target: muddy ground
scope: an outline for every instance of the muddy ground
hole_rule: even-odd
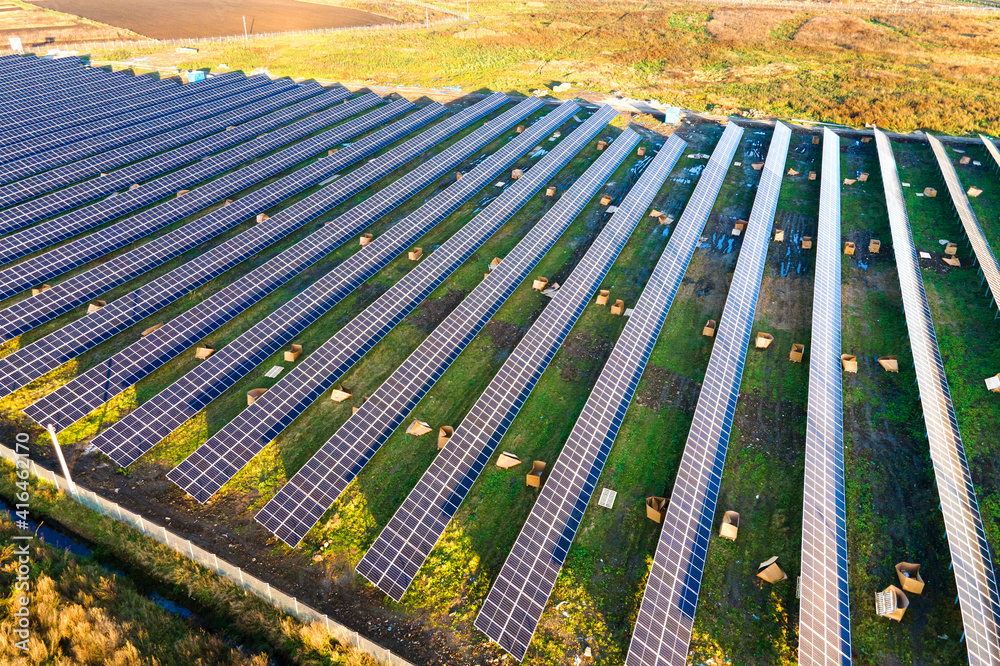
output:
[[[394,23],[392,19],[353,9],[291,0],[172,0],[168,3],[149,2],[145,0],[33,0],[39,7],[75,15],[130,30],[153,39],[192,38],[243,34],[245,17],[247,33],[253,34]]]

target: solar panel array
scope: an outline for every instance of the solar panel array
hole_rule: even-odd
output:
[[[803,666],[847,666],[852,662],[848,576],[844,461],[843,403],[841,352],[841,269],[840,140],[832,130],[824,129],[812,326],[812,343],[809,362],[809,389],[805,452],[799,628],[799,664]]]
[[[11,105],[5,105],[0,120],[4,123],[0,135],[0,145],[6,146],[43,135],[47,132],[99,121],[132,108],[142,108],[134,105],[151,106],[164,95],[175,91],[180,87],[168,80],[158,81],[149,76],[138,76],[124,72],[103,75],[100,79],[81,88],[72,90],[73,96],[46,97],[27,99]]]
[[[328,388],[453,272],[459,267],[593,137],[616,113],[605,108],[599,111],[554,148],[483,210],[372,304],[344,326],[275,385],[168,474],[168,478],[201,502],[205,501]],[[501,168],[505,168],[579,108],[570,101],[548,115],[488,159],[493,163],[480,171],[474,170],[464,176],[456,185],[471,179],[470,187],[473,192],[495,179]],[[386,253],[396,256],[410,244],[379,244],[375,241],[362,253],[374,256]],[[351,275],[354,289],[373,274],[367,272]]]
[[[994,303],[1000,307],[1000,265],[984,233],[956,171],[944,147],[938,139],[931,134],[926,135],[945,181],[955,210],[959,217],[993,298]]]
[[[22,203],[18,208],[4,212],[0,229],[6,230],[15,228],[8,219],[12,216],[20,222],[20,226],[49,217],[112,192],[176,169],[188,163],[255,137],[267,130],[256,128],[263,120],[254,123],[255,134],[247,131],[251,122],[289,105],[312,109],[291,116],[274,114],[292,120],[321,109],[349,96],[345,89],[320,95],[325,91],[319,85],[309,85],[286,90],[218,115],[172,131],[45,172],[0,188],[0,205],[7,207]],[[75,187],[69,187],[40,200],[34,198],[75,183]],[[317,106],[318,100],[324,100],[326,104]],[[101,177],[78,182],[93,176]],[[308,99],[318,96],[316,101]]]
[[[355,569],[396,601],[400,601],[529,395],[601,283],[677,161],[686,144],[675,134],[652,160],[573,271],[525,335],[451,437],[445,448],[435,459]],[[419,363],[431,355],[417,350],[409,364],[402,366],[358,412],[368,411],[373,400],[413,406],[432,384],[424,379],[426,388],[405,403],[391,396],[393,389],[408,397],[413,390],[400,374],[408,367],[418,377]],[[379,417],[388,433],[406,416],[397,406],[398,417],[390,411],[387,418]],[[479,288],[485,287],[512,260],[509,254]],[[626,136],[620,136],[610,148],[614,149]],[[282,539],[283,531],[268,525]],[[366,434],[361,442],[362,446],[372,437]],[[444,323],[438,329],[450,334]],[[589,200],[593,190],[583,192]],[[531,266],[519,271],[525,275]],[[341,436],[356,436],[355,431]],[[635,144],[631,139],[626,151]]]
[[[616,436],[671,303],[699,239],[743,130],[731,123],[715,150],[667,245],[597,381],[531,512],[475,620],[475,626],[518,659],[523,658],[592,494],[604,463]]]
[[[93,127],[72,128],[6,147],[0,157],[7,162],[0,165],[0,184],[7,184],[47,170],[109,150],[116,149],[160,133],[174,130],[191,123],[232,109],[254,100],[280,92],[294,85],[288,81],[271,81],[265,77],[261,78],[255,76],[201,91],[177,101],[162,105],[169,109],[169,114],[133,124],[131,118],[123,118],[116,121],[101,121]]]
[[[626,662],[628,666],[686,664],[694,617],[727,449],[747,350],[791,133],[786,125],[776,123],[762,174],[691,426],[637,619]]]
[[[63,429],[130,386],[262,298],[353,236],[358,230],[348,225],[323,225],[320,229],[172,320],[156,331],[83,373],[24,411],[37,422]],[[339,179],[329,190],[338,193],[328,201],[345,200],[456,132],[507,103],[507,96],[497,93],[426,131],[417,137],[390,151],[381,159],[370,162]],[[308,201],[299,206],[305,215],[314,216],[318,208]],[[443,175],[450,165],[445,165],[436,175]]]
[[[257,517],[258,521],[294,548],[346,488],[413,408],[485,325],[587,204],[639,141],[638,135],[627,129],[575,182],[505,258],[448,316],[365,402],[358,411],[306,464]]]
[[[168,79],[157,80],[149,76],[137,76],[128,70],[106,75],[105,84],[70,90],[68,95],[50,96],[7,103],[0,112],[0,122],[3,128],[0,133],[5,145],[26,138],[49,122],[59,119],[66,122],[66,126],[98,121],[124,109],[127,104],[147,96],[158,96],[176,90],[180,87],[176,80]],[[101,110],[108,115],[95,117]],[[90,87],[97,88],[90,94]]]
[[[123,283],[261,212],[315,183],[317,171],[329,174],[360,160],[426,123],[432,110],[419,111],[400,122],[376,132],[348,148],[255,191],[187,225],[17,304],[0,314],[14,312],[20,318],[10,325],[26,330],[69,310],[76,303]],[[255,254],[300,225],[288,225],[269,219],[107,305],[99,311],[86,316],[0,360],[0,390],[6,395],[100,343]],[[370,124],[378,125],[388,116],[407,110],[413,105],[406,100],[398,100],[384,109],[368,114]]]
[[[891,145],[884,133],[876,129],[875,134],[907,326],[924,418],[963,620],[969,663],[974,666],[1000,664],[1000,602],[988,544],[939,349]]]
[[[279,174],[298,163],[339,142],[344,136],[340,127],[332,129],[290,147],[286,146],[312,134],[317,130],[381,103],[381,97],[371,94],[302,120],[156,179],[126,193],[91,205],[0,239],[0,263],[28,255],[72,237],[81,232],[117,218],[216,176],[224,175],[186,194],[110,226],[0,271],[0,298],[6,298],[138,240],[241,191]],[[265,159],[240,169],[241,165],[266,155]],[[0,225],[6,217],[0,212]]]
[[[363,251],[356,254],[163,391],[93,439],[93,444],[120,464],[129,464],[171,432],[343,298],[397,255],[385,249],[401,251],[458,207],[454,199],[456,192],[454,185],[396,224]],[[424,180],[423,176],[473,144],[478,151],[521,119],[544,105],[538,98],[530,98],[488,123],[474,134],[331,222],[329,227],[349,229],[354,234],[430,183],[434,178]],[[466,200],[479,190],[464,187],[456,191]],[[311,205],[322,211],[323,193],[318,193]],[[519,156],[528,150],[527,146],[518,144]],[[464,182],[475,173],[475,168],[457,184]]]

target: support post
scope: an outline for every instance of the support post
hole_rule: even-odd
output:
[[[47,428],[47,430],[53,443],[54,448],[65,478],[68,484],[71,494],[75,496],[77,493],[76,487],[73,481],[72,481],[70,473],[57,438],[54,427],[51,423]]]

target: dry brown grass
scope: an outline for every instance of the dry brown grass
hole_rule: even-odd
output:
[[[754,12],[753,20],[748,20],[746,10],[726,9],[717,9],[712,12],[712,17],[705,26],[708,31],[719,42],[731,42],[748,44],[762,42],[770,39],[772,31],[776,29],[780,24],[795,17],[796,13],[777,10],[763,10]]]
[[[904,39],[898,36],[890,29],[864,20],[854,16],[831,15],[815,17],[809,20],[795,33],[794,42],[800,45],[815,49],[835,49],[871,52],[885,52],[894,50],[904,43]]]

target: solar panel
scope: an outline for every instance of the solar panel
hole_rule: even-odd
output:
[[[695,248],[743,130],[731,123],[720,141],[699,181],[696,189],[636,305],[558,459],[483,606],[474,625],[515,657],[522,659],[594,489],[604,463],[671,303]]]
[[[687,144],[675,134],[657,154],[546,308],[540,314],[483,393],[474,404],[445,447],[424,474],[355,569],[396,601],[401,599],[529,395],[615,261]],[[382,403],[398,403],[410,409],[431,386],[411,398],[412,388],[394,378],[405,370],[405,364],[379,390]],[[406,415],[397,407],[398,414],[391,412],[382,420],[385,433],[376,435],[384,440]],[[266,525],[288,543],[288,532],[279,525]],[[511,260],[509,254],[485,281],[485,285]],[[363,436],[357,446],[363,450],[373,435]],[[370,404],[379,394],[373,395],[358,413],[371,410]],[[331,483],[335,491],[347,485],[345,481]],[[409,371],[421,380],[416,362]],[[399,398],[392,397],[388,391],[394,389],[404,394]],[[612,148],[625,137],[618,137]],[[292,514],[298,519],[301,509]],[[419,349],[410,359],[418,358]],[[443,371],[431,375],[436,379]]]
[[[0,133],[0,145],[8,145],[42,135],[49,129],[61,129],[103,119],[124,111],[138,102],[140,97],[145,106],[152,106],[158,98],[153,95],[159,91],[170,92],[177,90],[177,86],[164,80],[155,80],[148,76],[136,76],[130,73],[120,72],[105,76],[82,88],[71,90],[65,95],[40,97],[5,104],[0,119],[3,124]]]
[[[350,147],[253,192],[185,226],[17,304],[0,314],[13,313],[20,318],[11,326],[27,329],[71,309],[72,305],[93,295],[95,288],[100,293],[176,256],[186,249],[199,246],[205,239],[233,227],[315,183],[316,171],[330,170],[334,172],[371,154],[426,123],[434,108],[416,114],[355,143]],[[0,360],[0,391],[11,392],[100,343],[262,250],[300,225],[285,225],[269,218],[237,236],[91,314],[84,317]],[[368,114],[396,113],[410,106],[409,101],[399,100],[383,110]]]
[[[0,213],[0,228],[16,228],[49,217],[107,194],[181,167],[214,151],[206,152],[206,148],[217,145],[231,146],[254,136],[246,134],[241,125],[287,106],[309,101],[323,90],[319,85],[311,85],[286,90],[272,96],[266,96],[220,115],[208,118],[167,133],[156,135],[147,139],[76,162],[0,187],[0,205],[9,206],[24,202],[20,207]],[[75,188],[63,189],[42,199],[28,200],[77,182]],[[334,103],[336,95],[332,95],[326,106]]]
[[[65,95],[43,97],[5,105],[0,120],[11,116],[13,121],[4,123],[0,132],[0,145],[6,145],[43,135],[47,126],[63,128],[109,117],[135,103],[139,96],[148,96],[160,90],[169,91],[176,90],[177,86],[145,76],[136,76],[130,73],[120,72],[112,74],[107,74],[81,89],[71,90]],[[154,101],[149,101],[148,106],[154,105]]]
[[[197,121],[232,109],[265,96],[272,95],[295,85],[285,80],[262,82],[254,76],[233,84],[169,103],[169,114],[156,113],[158,117],[138,122],[136,117],[154,114],[154,111],[146,111],[131,118],[125,117],[118,120],[106,120],[89,127],[73,128],[5,147],[0,156],[0,184],[6,184],[105,151],[115,149],[160,133],[170,131]]]
[[[366,401],[355,415],[312,457],[262,510],[256,519],[292,547],[296,546],[346,488],[413,408],[485,325],[587,204],[640,140],[638,135],[626,129],[567,191],[477,288],[473,290]]]
[[[356,234],[366,222],[355,225],[324,225],[307,237],[268,261],[119,353],[85,372],[24,411],[39,423],[50,424],[61,430],[104,403],[204,337]],[[497,93],[388,152],[382,159],[371,162],[340,178],[330,190],[338,192],[336,199],[344,200],[471,123],[508,103],[507,96]],[[313,217],[321,207],[304,202],[301,208]],[[441,163],[432,179],[450,171],[451,163]],[[460,148],[460,155],[467,156],[475,147],[470,143],[467,150]],[[417,190],[409,188],[407,194],[413,195]]]
[[[787,125],[776,123],[744,239],[699,398],[638,615],[626,662],[628,666],[685,664],[712,525],[747,350],[791,133]]]
[[[316,132],[359,111],[378,104],[382,101],[374,93],[306,118],[301,118],[336,103],[350,95],[346,91],[327,93],[209,136],[195,142],[25,203],[0,213],[0,232],[13,231],[116,192],[112,200],[103,201],[0,240],[0,264],[21,257],[75,235],[82,231],[143,207],[238,167]],[[26,188],[32,185],[33,177],[8,186]],[[61,168],[38,175],[59,177]],[[0,199],[4,196],[4,188],[0,188]],[[288,121],[297,120],[284,127]]]
[[[26,260],[4,271],[9,281],[0,287],[0,294],[9,295],[17,292],[45,272],[58,274],[150,234],[271,177],[278,175],[321,152],[413,108],[404,101],[398,101],[386,107],[357,118],[216,179],[201,187],[43,255]],[[13,316],[3,319],[0,311],[0,336],[13,335],[54,317],[82,302],[138,275],[148,268],[147,261],[157,265],[244,221],[238,214],[255,215],[292,194],[283,194],[285,187],[308,187],[332,175],[343,163],[344,155],[332,160],[321,160],[252,192],[221,210],[216,210],[129,253],[126,259],[119,258],[59,284],[59,292],[40,299],[34,297],[9,308]],[[0,247],[6,249],[11,242],[23,250],[38,234],[44,240],[54,237],[60,241],[68,226],[66,219],[81,220],[75,212],[1,240]],[[289,138],[284,129],[300,134],[312,125],[282,129],[260,138],[254,147],[265,153],[284,144]],[[380,103],[381,99],[375,96],[352,101],[333,111],[342,118]],[[225,156],[225,164],[242,164],[241,151]],[[113,273],[113,282],[99,282],[98,277],[107,275]],[[220,166],[210,159],[198,164],[213,164],[212,169]],[[126,209],[134,207],[135,201],[125,202]],[[32,317],[48,317],[35,323]],[[98,210],[108,214],[108,209],[102,206]],[[355,148],[346,155],[354,155],[359,149]],[[113,203],[127,196],[114,197]],[[93,225],[93,219],[83,218]]]
[[[993,252],[954,167],[940,140],[927,133],[927,138],[933,151],[950,195],[953,206],[961,222],[994,301],[1000,308],[1000,266]]]
[[[1000,637],[998,633],[1000,605],[994,571],[964,447],[961,439],[910,228],[891,144],[885,134],[876,129],[875,133],[906,320],[924,418],[963,620],[969,663],[977,665],[1000,665]]]
[[[331,385],[335,379],[354,364],[498,230],[617,113],[605,106],[551,150],[484,209],[372,304],[349,322],[268,391],[256,409],[244,411],[169,473],[168,478],[203,503]],[[482,170],[475,169],[464,175],[459,184],[471,178],[475,191],[494,180],[500,168],[506,168],[538,141],[580,108],[570,102],[562,105],[490,158],[494,164]],[[376,255],[388,249],[394,257],[404,248],[380,243],[384,235],[368,246],[364,254]],[[355,287],[372,276],[366,271],[359,282],[355,277]]]
[[[0,164],[29,156],[41,151],[49,150],[84,140],[114,129],[121,129],[190,108],[232,93],[227,91],[246,90],[266,85],[269,79],[261,75],[249,79],[240,73],[234,72],[211,80],[183,86],[178,86],[170,90],[153,92],[149,95],[155,103],[151,105],[135,101],[120,109],[114,127],[109,127],[107,123],[96,122],[90,127],[63,126],[64,120],[58,117],[42,121],[43,126],[53,128],[53,136],[33,142],[29,141],[13,144],[22,154],[14,155],[0,155]],[[33,108],[30,100],[21,101],[21,113],[27,113]],[[0,173],[4,172],[10,165],[0,166]],[[252,85],[248,88],[245,84],[252,79]]]
[[[980,134],[980,137],[987,150],[994,160],[997,166],[1000,167],[1000,149],[998,149],[994,141],[985,136]]]
[[[842,371],[841,364],[841,271],[840,140],[832,130],[824,129],[812,327],[812,346],[809,363],[809,389],[805,452],[799,627],[799,665],[804,666],[848,666],[851,662],[851,646],[845,496]]]
[[[75,91],[71,96],[19,102],[13,102],[0,109],[0,122],[3,126],[0,136],[8,137],[47,123],[61,123],[65,120],[70,123],[66,127],[102,119],[104,113],[114,114],[145,106],[151,106],[163,100],[168,95],[179,92],[182,86],[173,79],[155,80],[148,76],[139,76],[124,74],[125,85],[118,88],[110,109],[105,108],[109,100],[101,95],[96,99],[87,96],[86,91]]]
[[[414,214],[398,222],[362,253],[356,254],[318,281],[169,387],[96,437],[93,443],[120,464],[128,465],[216,397],[350,292],[385,265],[395,256],[385,250],[401,245],[403,249],[452,212],[454,189],[434,198]],[[470,141],[476,144],[475,150],[482,148],[522,118],[544,105],[536,98],[530,98],[488,123],[474,134],[423,165],[329,223],[329,227],[347,229],[353,235],[434,180],[422,180],[423,174],[450,160],[454,151],[466,151]],[[312,219],[325,211],[325,195],[318,193],[299,213]],[[467,201],[477,189],[469,192],[464,188],[460,191]],[[173,400],[174,395],[188,396],[184,401]]]

